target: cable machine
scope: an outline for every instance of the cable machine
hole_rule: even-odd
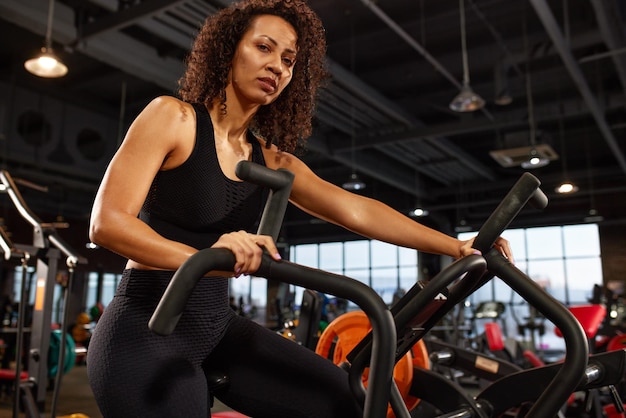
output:
[[[52,224],[43,223],[30,209],[23,198],[13,179],[6,170],[0,172],[0,191],[7,193],[18,212],[33,228],[33,245],[13,244],[3,232],[1,246],[7,260],[13,257],[20,257],[22,261],[22,291],[17,328],[17,338],[16,367],[14,393],[13,418],[18,418],[20,405],[24,408],[27,418],[44,418],[44,414],[49,376],[49,351],[52,329],[52,314],[54,303],[54,295],[59,261],[64,257],[68,272],[68,282],[64,289],[63,301],[63,314],[60,326],[61,332],[59,355],[56,371],[51,412],[51,417],[55,418],[56,404],[64,370],[67,344],[66,329],[69,312],[69,295],[73,280],[75,266],[79,264],[87,264],[87,260],[81,256],[60,237]],[[35,284],[35,296],[30,333],[30,346],[27,354],[28,378],[22,379],[21,353],[25,328],[26,305],[29,299],[27,289],[27,276],[28,262],[32,257],[36,257]]]

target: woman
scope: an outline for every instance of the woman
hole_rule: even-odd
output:
[[[240,160],[250,160],[274,169],[283,168],[296,174],[289,200],[304,211],[368,237],[419,250],[459,257],[473,253],[471,241],[463,242],[420,225],[378,201],[352,194],[317,177],[302,161],[290,154],[299,139],[309,135],[316,91],[324,77],[325,34],[318,17],[300,0],[252,0],[234,5],[207,19],[195,42],[179,87],[181,99],[161,96],[150,103],[135,120],[107,170],[93,206],[90,233],[92,241],[129,259],[115,297],[104,313],[91,340],[88,361],[90,382],[104,417],[210,417],[206,372],[218,369],[230,375],[231,385],[218,399],[238,411],[256,418],[299,417],[360,417],[362,412],[349,391],[346,372],[319,356],[234,313],[228,302],[228,277],[256,272],[264,249],[281,259],[271,237],[251,234],[267,196],[259,187],[239,181],[234,170]],[[197,250],[209,247],[230,249],[237,259],[231,272],[212,272],[198,284],[174,333],[167,337],[154,336],[146,326],[173,272]],[[505,254],[510,255],[507,241],[500,239],[497,244]]]

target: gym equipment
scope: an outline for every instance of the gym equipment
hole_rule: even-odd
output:
[[[530,173],[524,173],[484,224],[473,243],[483,254],[468,256],[454,262],[427,283],[419,282],[389,309],[372,289],[360,282],[347,277],[302,266],[286,261],[275,261],[265,255],[257,275],[316,290],[350,300],[358,305],[369,318],[371,330],[346,356],[346,366],[353,395],[364,405],[364,417],[387,417],[389,402],[396,417],[407,418],[411,416],[393,376],[393,368],[445,315],[470,294],[496,276],[559,328],[565,340],[567,352],[563,363],[517,372],[503,377],[473,397],[446,378],[425,368],[414,367],[410,394],[433,406],[436,413],[448,417],[498,417],[504,414],[533,417],[555,417],[573,391],[605,386],[609,382],[622,380],[626,370],[626,351],[617,351],[589,357],[585,334],[579,323],[563,305],[548,294],[492,247],[497,239],[527,203],[533,203],[540,208],[546,207],[547,199],[539,188],[540,181]],[[227,250],[205,249],[192,256],[175,274],[149,323],[150,328],[158,334],[167,335],[173,331],[194,286],[204,273],[213,269],[226,269],[234,264],[234,256]],[[367,389],[363,385],[363,375],[368,366]]]
[[[55,378],[59,372],[60,369],[58,359],[61,358],[61,330],[52,330],[48,359],[48,378]],[[65,345],[65,351],[62,373],[65,374],[72,369],[76,361],[76,347],[75,342],[69,333],[65,333],[66,342]]]
[[[320,327],[320,323],[322,312],[323,297],[316,291],[309,289],[304,289],[297,319],[286,321],[283,328],[277,332],[301,345],[314,350],[317,344]]]
[[[356,280],[287,262],[273,263],[269,256],[264,256],[261,267],[257,272],[261,277],[270,277],[306,288],[311,288],[321,292],[352,300],[368,314],[374,331],[373,354],[370,369],[370,391],[380,395],[375,397],[369,395],[365,403],[366,417],[386,415],[389,387],[392,381],[393,359],[393,349],[396,334],[393,320],[383,300],[371,288]],[[148,324],[151,330],[160,335],[168,335],[172,333],[182,313],[186,303],[196,283],[206,271],[218,268],[225,270],[231,269],[235,258],[229,250],[211,248],[202,250],[195,254],[177,270],[172,279]],[[294,175],[286,170],[275,171],[249,162],[240,162],[237,167],[237,177],[278,190],[269,195],[259,228],[276,239],[282,222]],[[269,209],[281,207],[281,211]]]
[[[64,311],[60,326],[60,330],[65,330],[69,313],[69,290],[72,284],[76,265],[87,262],[59,236],[53,225],[44,223],[28,207],[13,179],[7,171],[3,170],[0,173],[0,182],[18,212],[33,228],[33,246],[17,245],[10,249],[8,241],[2,247],[6,254],[14,253],[22,257],[22,290],[17,328],[17,351],[18,359],[16,363],[13,417],[18,418],[20,405],[25,409],[26,417],[41,417],[45,408],[47,385],[50,378],[48,368],[49,364],[56,364],[57,372],[54,376],[54,388],[50,415],[54,417],[66,359],[65,355],[69,338],[59,338],[58,351],[59,355],[56,363],[49,363],[49,354],[52,335],[52,312],[54,292],[59,260],[62,254],[66,257],[65,262],[68,269],[68,282],[63,291],[63,305]],[[36,289],[31,328],[30,348],[28,352],[28,380],[22,380],[20,355],[22,348],[27,302],[29,298],[27,293],[27,267],[31,256],[37,256],[36,279]]]
[[[371,329],[369,321],[364,312],[358,310],[343,314],[329,324],[320,337],[315,352],[323,357],[330,359],[340,367],[346,364],[347,356],[366,335]],[[414,368],[428,368],[430,363],[424,341],[419,341],[394,365],[393,378],[408,409],[411,410],[416,407],[420,400],[410,394]],[[367,385],[368,377],[367,369],[362,376],[364,385]],[[390,406],[387,412],[387,418],[392,418],[395,414]]]
[[[501,358],[494,357],[435,340],[426,339],[431,358],[435,364],[460,370],[474,375],[491,383],[505,377],[524,370],[517,365],[510,363]],[[566,416],[570,416],[575,408],[583,409],[587,417],[603,417],[602,410],[609,409],[615,413],[624,413],[624,408],[620,400],[620,394],[614,385],[622,382],[623,375],[616,373],[611,377],[604,377],[601,385],[598,381],[595,385],[579,389],[584,389],[584,399],[579,403],[580,396],[571,396],[567,403],[565,410]],[[593,351],[594,345],[593,341],[600,325],[604,321],[605,310],[604,305],[588,305],[572,306],[568,308],[581,325],[584,332],[590,343],[590,351]],[[615,367],[621,368],[621,352],[619,356],[607,357],[591,356],[587,370],[596,372],[607,367]],[[541,367],[546,365],[539,358],[532,362],[533,367]],[[561,331],[556,327],[555,332],[560,337]],[[617,362],[611,366],[612,361]]]

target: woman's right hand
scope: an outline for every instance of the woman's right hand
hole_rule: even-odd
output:
[[[253,234],[242,230],[236,232],[228,233],[221,236],[210,248],[224,248],[229,250],[234,254],[236,261],[233,270],[236,278],[243,274],[251,274],[257,271],[260,266],[264,249],[269,253],[274,260],[280,260],[281,257],[275,244],[271,236]]]

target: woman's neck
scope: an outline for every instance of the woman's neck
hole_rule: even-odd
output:
[[[226,113],[223,112],[223,107],[217,100],[208,111],[211,117],[215,132],[219,137],[230,140],[237,139],[244,137],[255,114],[258,107],[244,111],[240,106],[232,105],[227,102],[226,107]]]

